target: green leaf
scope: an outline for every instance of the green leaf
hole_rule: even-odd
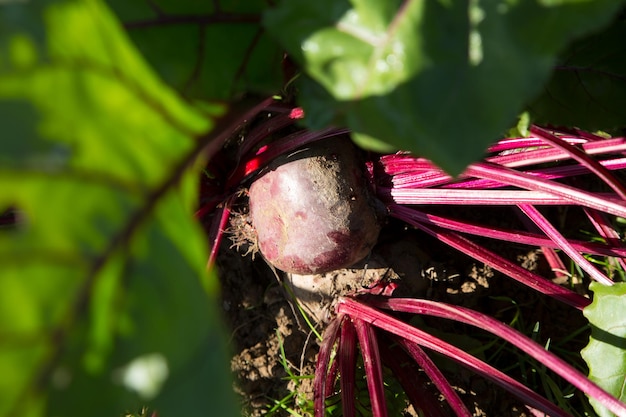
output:
[[[594,294],[593,302],[582,311],[590,323],[592,331],[589,343],[580,353],[590,369],[589,375],[590,379],[620,400],[626,402],[626,394],[623,389],[626,379],[626,283],[617,283],[612,286],[606,286],[593,282],[590,287]],[[607,417],[615,415],[591,397],[590,402],[600,417]]]
[[[276,93],[282,86],[281,64],[283,53],[279,45],[264,32],[260,25],[260,13],[266,6],[263,0],[229,1],[166,0],[148,1],[107,0],[125,25],[132,39],[151,65],[168,84],[189,98],[217,100],[228,100],[243,93],[253,92],[268,95]]]
[[[452,174],[458,174],[471,162],[479,158],[486,146],[503,135],[529,100],[535,97],[550,74],[556,56],[572,38],[605,25],[623,3],[613,0],[580,1],[573,0],[531,2],[495,1],[434,1],[326,0],[313,2],[306,0],[288,0],[266,13],[264,22],[269,32],[273,34],[302,66],[308,77],[303,77],[300,86],[300,99],[310,126],[318,127],[331,122],[345,125],[355,131],[429,158]],[[316,85],[322,86],[326,93],[318,91]]]
[[[541,95],[530,107],[534,117],[539,122],[548,122],[559,125],[574,126],[588,130],[618,131],[626,127],[626,45],[623,41],[626,37],[626,20],[622,19],[614,22],[610,27],[599,33],[585,38],[572,44],[561,56],[552,77]]]
[[[205,270],[207,252],[204,233],[191,217],[196,203],[203,140],[222,108],[208,105],[193,107],[164,85],[139,55],[112,14],[99,0],[68,0],[0,5],[0,122],[3,127],[0,139],[0,213],[9,208],[17,213],[17,225],[0,230],[0,416],[115,416],[147,406],[158,409],[160,416],[240,415],[235,405],[219,312],[215,278]]]

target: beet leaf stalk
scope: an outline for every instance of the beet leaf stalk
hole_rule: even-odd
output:
[[[452,346],[381,311],[380,309],[439,317],[457,321],[483,329],[505,340],[539,361],[589,396],[601,402],[605,407],[618,416],[626,416],[626,405],[598,386],[566,362],[518,331],[484,314],[465,308],[428,300],[379,297],[369,297],[364,299],[342,298],[337,307],[337,313],[351,317],[358,317],[359,321],[391,333],[404,340],[440,353],[481,374],[517,396],[529,405],[552,416],[568,416],[560,409],[505,375],[461,350]],[[462,409],[454,405],[454,409],[457,415],[465,415]],[[377,376],[371,374],[368,378]]]
[[[387,202],[391,215],[405,221],[538,291],[551,295],[579,309],[587,305],[589,301],[567,290],[518,267],[463,235],[484,236],[499,240],[558,250],[566,254],[594,280],[609,286],[613,281],[588,261],[584,255],[624,257],[624,248],[619,241],[619,235],[605,216],[625,217],[624,187],[612,172],[624,168],[626,164],[623,153],[626,149],[624,138],[603,139],[595,136],[572,136],[566,133],[552,132],[534,126],[530,138],[508,139],[499,142],[490,148],[492,154],[482,162],[472,164],[459,179],[453,179],[424,159],[400,153],[382,156],[379,161],[382,171],[389,177],[377,186],[378,196]],[[542,233],[525,230],[508,230],[485,226],[436,214],[426,208],[435,205],[495,205],[519,208],[537,227]],[[590,223],[606,240],[601,244],[593,244],[569,239],[561,234],[540,211],[539,206],[581,206],[590,219]],[[564,181],[585,174],[593,175],[602,180],[611,191],[600,193],[587,191]],[[546,167],[545,163],[559,159],[559,165]]]
[[[605,285],[612,285],[613,281],[589,262],[586,255],[615,257],[622,266],[626,252],[619,239],[619,234],[611,224],[608,216],[625,217],[624,187],[612,172],[623,169],[626,163],[622,155],[626,148],[623,137],[607,139],[591,135],[574,136],[532,127],[532,137],[500,141],[489,149],[495,154],[481,162],[471,165],[459,179],[453,179],[426,160],[401,153],[381,156],[378,162],[383,175],[374,176],[378,196],[386,202],[390,215],[406,222],[499,271],[536,290],[560,300],[578,309],[583,309],[590,301],[568,289],[523,268],[466,237],[473,235],[542,248],[556,276],[564,274],[564,264],[558,255],[559,251],[565,254],[594,280]],[[510,342],[620,417],[626,415],[626,406],[564,361],[520,333],[486,315],[470,310],[426,300],[382,298],[377,300],[344,297],[336,308],[345,324],[347,317],[394,334],[400,344],[427,373],[445,396],[454,413],[461,417],[468,412],[456,399],[446,381],[431,368],[417,349],[424,347],[453,359],[516,395],[534,412],[540,411],[552,416],[569,415],[556,406],[494,368],[458,349],[379,310],[383,309],[442,317],[480,327]],[[437,214],[426,208],[440,205],[497,205],[519,210],[526,218],[526,229],[511,230],[482,225]],[[540,212],[539,207],[549,205],[580,206],[592,225],[605,240],[601,244],[567,238]],[[575,186],[577,176],[592,175],[602,180],[609,190],[601,193],[588,191]],[[370,396],[377,402],[381,401],[378,391],[370,387]],[[376,380],[377,374],[366,369],[368,380]],[[559,164],[546,167],[546,163],[553,162],[558,157]],[[372,350],[369,338],[366,350]],[[421,408],[414,398],[413,406]]]

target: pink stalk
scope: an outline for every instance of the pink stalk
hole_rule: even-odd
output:
[[[330,366],[327,370],[326,375],[326,382],[325,386],[327,391],[324,393],[325,397],[331,396],[335,391],[335,381],[337,381],[338,374],[339,370],[339,361],[335,360],[331,360]],[[344,318],[344,321],[349,321],[349,318]]]
[[[356,417],[355,400],[355,385],[356,379],[355,375],[356,365],[356,331],[351,321],[347,318],[342,324],[339,346],[339,358],[341,394],[343,414],[344,417]]]
[[[454,180],[427,160],[406,155],[398,154],[381,156],[380,161],[386,173],[392,176],[394,188],[401,188],[405,187],[418,188],[441,186],[456,188],[488,188],[501,187],[503,183],[495,181],[467,179],[467,180]],[[486,161],[502,166],[510,167],[520,167],[561,160],[567,160],[572,158],[571,154],[564,150],[546,147],[545,140],[533,138],[511,140],[521,142],[517,145],[545,145],[539,149],[523,150],[511,154],[488,157]],[[580,165],[569,165],[532,170],[527,172],[538,176],[551,179],[593,172],[589,165],[599,166],[595,169],[606,173],[606,169],[612,170],[624,168],[626,164],[624,158],[613,159],[596,162],[592,160],[582,151],[584,164]],[[584,143],[583,148],[590,155],[613,153],[623,153],[626,149],[626,140],[622,138],[614,138],[600,141]],[[492,149],[504,150],[509,147],[496,144]],[[576,142],[580,144],[580,140],[567,142]],[[578,149],[571,147],[567,149]]]
[[[197,219],[201,219],[202,218],[207,214],[213,211],[224,199],[220,197],[218,198],[211,199],[210,201],[206,202],[194,213],[194,217]]]
[[[348,133],[348,131],[344,129],[327,128],[319,131],[299,131],[295,133],[277,140],[269,146],[263,147],[253,155],[244,158],[245,162],[241,163],[229,178],[227,182],[227,188],[229,189],[238,185],[247,178],[256,173],[280,155],[288,153],[297,149],[307,144],[320,140]]]
[[[472,417],[472,415],[439,369],[423,350],[419,345],[409,342],[403,339],[397,339],[398,343],[404,348],[429,377],[442,394],[451,407],[459,417]]]
[[[563,278],[568,276],[567,270],[563,262],[554,249],[549,247],[542,246],[541,250],[547,262],[550,267],[556,278]]]
[[[626,188],[607,170],[603,166],[593,159],[589,157],[586,153],[562,140],[548,131],[537,126],[531,126],[531,132],[539,136],[548,143],[557,148],[563,150],[582,165],[588,167],[590,171],[600,178],[618,194],[622,200],[626,200]]]
[[[426,172],[437,171],[441,173],[444,172],[429,160],[421,157],[417,157],[405,152],[399,152],[395,154],[381,155],[380,160],[386,173],[393,175],[405,172]]]
[[[585,152],[591,155],[593,154],[610,153],[623,153],[624,151],[623,147],[626,142],[626,138],[622,137],[617,137],[608,139],[603,138],[583,144],[583,148]]]
[[[604,214],[596,211],[595,210],[585,209],[585,212],[588,218],[600,236],[604,238],[609,245],[614,246],[622,246],[622,244],[619,233],[612,227]],[[622,257],[618,257],[617,260],[621,268],[626,271],[626,261]]]
[[[597,385],[562,359],[548,351],[544,347],[507,325],[489,316],[470,309],[429,300],[413,299],[372,298],[368,301],[372,305],[397,311],[418,314],[423,314],[462,322],[485,330],[507,341],[543,364],[590,397],[596,399],[612,412],[621,417],[626,417],[626,405]],[[379,320],[373,324],[378,325]]]
[[[264,122],[250,131],[241,145],[238,150],[237,159],[238,161],[252,149],[256,145],[265,138],[283,128],[293,124],[295,120],[301,119],[304,113],[295,111],[290,106],[279,109],[274,107],[276,111],[281,111],[281,113],[273,117],[269,118]]]
[[[538,149],[522,149],[518,152],[502,155],[487,157],[486,161],[511,168],[535,165],[548,162],[561,161],[572,159],[572,155],[564,150],[547,147],[544,140],[524,138],[515,140],[527,146],[538,146]],[[437,171],[441,174],[444,173],[428,160],[407,154],[383,155],[380,160],[388,174],[395,175],[411,172],[416,173],[424,173],[430,171]],[[583,148],[588,155],[599,155],[612,153],[617,154],[626,152],[626,138],[613,138],[583,144]],[[501,150],[512,149],[507,146],[498,146],[505,142],[499,142],[489,150]]]
[[[331,322],[324,332],[324,337],[318,355],[316,366],[317,371],[314,376],[314,413],[316,417],[325,417],[325,400],[331,384],[327,378],[327,374],[330,364],[332,351],[339,334],[340,326],[343,319],[348,319],[340,315]]]
[[[552,240],[575,262],[595,280],[605,285],[613,285],[612,281],[597,269],[577,251],[572,246],[566,238],[555,228],[550,223],[535,207],[525,204],[519,204],[518,207]]]
[[[390,199],[397,204],[409,204],[422,205],[427,204],[432,205],[436,204],[455,205],[511,205],[515,202],[527,204],[546,205],[566,205],[577,204],[573,201],[567,200],[560,196],[541,191],[499,190],[476,190],[437,188],[414,189],[398,188],[384,189],[386,188],[379,188],[379,195],[384,199]]]
[[[548,180],[551,180],[588,174],[591,173],[587,167],[580,165],[567,165],[523,171],[534,176]],[[505,185],[500,182],[491,180],[479,179],[469,179],[464,181],[441,185],[446,188],[463,188],[467,189],[484,188],[500,188]],[[610,170],[617,170],[626,168],[626,158],[616,158],[600,161],[598,162],[606,168]]]
[[[216,211],[213,219],[211,223],[208,235],[211,243],[211,247],[209,257],[207,263],[207,269],[211,268],[214,265],[225,230],[230,214],[230,210],[235,199],[235,195],[231,195]]]
[[[392,176],[394,187],[400,187],[404,184],[419,184],[420,187],[435,186],[448,183],[453,179],[451,177],[428,160],[411,156],[404,154],[396,154],[394,155],[383,155],[379,159],[385,173]]]
[[[505,151],[513,151],[517,150],[524,151],[529,150],[529,148],[543,147],[547,147],[544,141],[538,138],[530,136],[531,137],[511,138],[502,139],[488,148],[488,152],[493,153],[499,153]],[[575,143],[582,144],[588,142],[584,139],[575,137],[562,138],[569,143]]]
[[[555,148],[551,147],[545,148],[545,141],[542,140],[539,149],[527,150],[523,150],[519,152],[505,155],[500,155],[488,157],[487,161],[512,168],[541,164],[542,163],[574,159],[571,152],[572,148],[578,150],[569,144],[570,148]],[[601,144],[595,143],[591,143],[583,144],[583,148],[586,152],[578,151],[584,155],[600,155],[610,153],[620,153],[626,151],[626,141],[622,138],[608,139]],[[580,161],[583,166],[588,166]]]
[[[331,359],[329,367],[324,370],[326,374],[325,379],[325,391],[323,395],[326,397],[329,397],[335,393],[335,382],[337,381],[339,372],[339,360],[333,360],[331,354]],[[339,348],[338,344],[340,343],[340,332],[336,336],[335,340],[332,341],[331,352],[336,352],[335,346]],[[341,317],[341,322],[340,326],[343,326],[344,323],[350,321],[350,317]],[[316,370],[318,369],[316,366]]]
[[[507,375],[460,349],[428,333],[381,312],[370,306],[350,298],[340,298],[336,312],[360,319],[401,338],[439,353],[479,374],[512,393],[526,403],[549,414],[553,417],[572,417],[562,410],[522,384]]]
[[[433,417],[446,417],[449,415],[440,402],[427,387],[425,382],[425,378],[420,375],[418,366],[401,346],[402,339],[393,336],[390,338],[385,338],[379,342],[379,347],[384,364],[390,369],[393,374],[395,379],[400,383],[405,392],[410,403],[414,406],[416,410],[421,410],[426,416]]]
[[[545,259],[550,267],[556,278],[565,278],[569,277],[566,267],[561,259],[553,248],[543,245],[539,245]],[[542,232],[535,223],[525,215],[518,209],[516,211],[520,219],[527,229],[528,230],[534,232]],[[549,242],[554,242],[551,238]]]
[[[525,189],[536,191],[542,191],[562,198],[576,204],[592,208],[622,217],[626,217],[626,204],[622,201],[617,200],[603,196],[599,194],[582,191],[573,187],[538,178],[526,173],[516,171],[488,163],[487,162],[472,164],[466,171],[466,175],[495,180]]]
[[[391,210],[409,217],[419,223],[429,224],[453,231],[505,241],[533,246],[555,248],[559,247],[550,239],[537,234],[518,230],[508,230],[492,226],[487,227],[470,222],[455,220],[424,212],[415,208],[411,208],[395,205],[390,205]],[[621,257],[626,257],[626,249],[618,242],[615,246],[582,241],[572,239],[568,241],[577,251],[594,255]]]
[[[444,243],[477,260],[486,264],[521,283],[542,293],[553,297],[581,310],[591,302],[589,300],[540,276],[529,271],[516,264],[453,232],[435,227],[426,225],[414,220],[411,215],[411,209],[393,205],[389,207],[391,215],[421,229]]]
[[[368,389],[370,396],[373,417],[387,417],[388,415],[384,390],[381,361],[374,331],[370,323],[362,320],[356,316],[351,316],[354,324],[361,349]]]

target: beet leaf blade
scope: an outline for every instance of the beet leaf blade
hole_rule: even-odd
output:
[[[526,103],[537,95],[550,74],[557,55],[572,38],[606,25],[622,4],[613,0],[541,2],[445,2],[399,1],[375,2],[362,0],[342,1],[327,0],[313,3],[305,0],[285,1],[265,14],[264,24],[302,66],[306,74],[301,83],[301,103],[307,113],[309,127],[321,128],[333,121],[349,128],[360,138],[374,139],[370,145],[378,149],[383,142],[430,159],[452,175],[457,175],[471,162],[478,159],[484,149],[507,129]]]
[[[197,199],[198,157],[206,147],[200,137],[210,131],[219,108],[204,107],[202,111],[184,101],[160,81],[140,57],[107,7],[100,0],[14,3],[0,6],[0,24],[3,36],[0,46],[0,107],[0,123],[5,127],[0,145],[0,211],[13,210],[18,221],[0,229],[0,347],[0,416],[87,415],[98,416],[117,415],[146,406],[159,409],[159,415],[205,415],[213,411],[221,415],[237,415],[230,386],[221,335],[221,324],[215,309],[216,289],[205,269],[207,252],[203,233],[191,216]]]
[[[581,355],[590,368],[589,377],[590,379],[622,401],[626,401],[626,395],[623,388],[626,381],[626,283],[617,283],[612,286],[606,286],[593,282],[590,287],[594,294],[594,301],[582,311],[590,323],[592,331],[589,344],[581,351]],[[599,416],[606,417],[614,415],[600,402],[590,397],[590,402]]]

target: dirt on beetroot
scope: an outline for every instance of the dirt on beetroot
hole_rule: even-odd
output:
[[[257,234],[259,250],[272,265],[284,271],[301,274],[321,273],[353,265],[368,255],[377,240],[380,220],[376,208],[376,200],[371,197],[359,152],[347,135],[318,141],[304,148],[275,159],[264,173],[258,175],[249,188],[250,217]],[[384,214],[384,209],[381,204],[379,210]]]

